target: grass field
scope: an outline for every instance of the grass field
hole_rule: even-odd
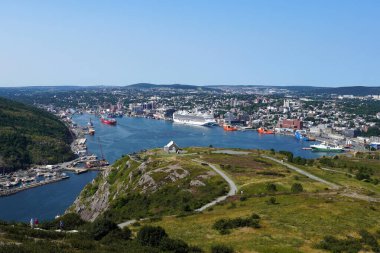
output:
[[[326,235],[337,235],[341,236],[350,235],[355,236],[360,229],[366,229],[373,231],[380,229],[380,204],[374,204],[333,195],[320,195],[303,193],[296,195],[284,195],[276,196],[278,205],[270,205],[266,203],[267,197],[256,197],[243,201],[228,202],[223,205],[219,205],[203,213],[180,218],[168,217],[156,222],[147,222],[151,224],[162,226],[172,237],[182,239],[191,244],[199,246],[208,251],[212,244],[220,243],[232,246],[239,252],[322,252],[312,247]],[[233,229],[231,234],[221,235],[211,227],[217,220],[223,218],[247,217],[254,212],[260,215],[262,228],[257,229],[249,228]]]
[[[360,230],[365,229],[371,232],[380,231],[380,203],[367,202],[342,196],[338,194],[345,189],[353,190],[359,193],[374,196],[378,196],[380,186],[358,180],[345,174],[325,171],[315,166],[297,166],[318,176],[342,186],[342,190],[336,191],[328,189],[326,185],[317,182],[288,169],[282,165],[260,157],[261,154],[269,154],[269,151],[252,151],[248,154],[244,155],[214,154],[211,149],[191,149],[196,155],[189,155],[188,160],[197,157],[203,160],[214,164],[231,177],[238,186],[239,192],[237,197],[228,199],[225,203],[213,207],[202,213],[183,217],[165,217],[157,221],[145,221],[141,223],[162,226],[172,237],[181,239],[191,244],[199,246],[208,252],[212,245],[219,243],[231,246],[238,252],[324,252],[314,246],[327,235],[337,236],[343,238],[347,236],[357,237]],[[230,234],[222,235],[211,226],[218,220],[224,218],[248,218],[253,212],[261,216],[261,228],[244,228],[232,229]],[[302,184],[304,191],[298,194],[291,193],[291,188],[294,183]],[[275,196],[277,204],[268,204],[268,199]],[[268,190],[268,184],[276,185],[276,191]],[[376,164],[370,164],[376,169]],[[138,226],[132,228],[138,231]],[[372,174],[377,175],[377,170]]]

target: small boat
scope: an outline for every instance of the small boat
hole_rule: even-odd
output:
[[[88,134],[90,135],[94,135],[95,133],[95,129],[91,127],[88,129]]]
[[[90,121],[86,124],[90,127],[94,126],[93,125],[93,123],[90,117]]]
[[[344,148],[340,146],[333,146],[328,144],[324,142],[320,144],[310,145],[310,149],[311,147],[312,151],[319,152],[337,152],[337,153],[345,151],[344,150]]]
[[[116,125],[116,120],[114,118],[110,118],[102,116],[100,119],[103,124],[114,125]]]
[[[237,127],[235,126],[230,125],[228,124],[224,124],[223,127],[224,130],[227,131],[237,131]]]
[[[274,134],[274,131],[273,130],[269,130],[261,127],[257,130],[259,134]]]

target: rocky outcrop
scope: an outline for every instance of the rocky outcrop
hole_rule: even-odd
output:
[[[98,188],[92,196],[86,197],[81,196],[83,195],[79,195],[67,212],[75,212],[79,214],[84,220],[90,221],[94,220],[109,207],[110,185],[107,181],[102,179],[107,178],[110,172],[111,168],[109,168],[104,171],[100,174],[101,179]],[[95,184],[96,180],[92,180],[91,184]]]
[[[93,221],[111,207],[115,201],[119,209],[124,197],[139,194],[149,196],[168,186],[173,187],[182,191],[194,194],[198,193],[197,188],[207,186],[207,182],[211,177],[216,176],[214,172],[208,170],[203,166],[184,160],[170,158],[163,158],[157,159],[150,157],[146,159],[137,159],[133,157],[126,156],[102,172],[91,184],[87,185],[67,212],[74,212],[79,214],[84,220]]]

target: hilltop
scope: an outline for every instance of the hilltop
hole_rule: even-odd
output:
[[[101,173],[92,183],[88,185],[65,215],[54,220],[41,222],[38,228],[31,229],[27,224],[0,222],[0,253],[27,252],[104,252],[141,252],[194,253],[209,252],[213,253],[252,252],[354,252],[379,252],[380,234],[380,223],[378,216],[380,208],[379,166],[380,152],[345,155],[308,160],[293,155],[285,151],[196,148],[184,148],[182,154],[169,154],[158,148],[122,157],[112,167]],[[224,180],[231,180],[238,190],[235,194],[201,211],[198,209],[225,194],[232,185]],[[218,174],[215,168],[224,173]]]
[[[231,247],[237,252],[344,252],[347,247],[358,253],[360,249],[376,252],[380,235],[380,222],[378,218],[380,207],[380,180],[379,153],[358,153],[353,156],[339,156],[308,160],[298,157],[293,157],[290,152],[276,152],[272,151],[204,148],[185,148],[183,154],[168,154],[160,149],[151,150],[137,154],[125,156],[115,163],[112,168],[99,175],[91,184],[87,185],[68,212],[75,212],[88,221],[107,219],[117,223],[122,227],[129,227],[135,235],[141,230],[141,226],[160,226],[173,238],[199,247],[206,252],[217,243]],[[238,187],[237,194],[215,205],[201,211],[196,210],[217,198],[226,195],[229,187],[221,176],[215,173],[211,165],[224,172]],[[295,165],[299,170],[292,169]]]
[[[119,160],[110,168],[105,171],[90,184],[85,187],[69,211],[76,212],[85,220],[93,221],[101,215],[111,219],[116,222],[145,217],[153,217],[174,214],[187,213],[201,207],[219,196],[228,192],[227,183],[213,171],[198,162],[194,161],[193,157],[186,155],[180,156],[170,155],[160,150],[152,150],[132,156],[125,156]]]
[[[0,167],[9,170],[13,170],[26,168],[29,164],[51,164],[68,160],[74,157],[70,147],[72,137],[67,127],[53,115],[40,109],[17,102],[2,98],[0,98]]]

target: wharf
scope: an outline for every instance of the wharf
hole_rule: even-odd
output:
[[[16,188],[12,189],[4,189],[0,190],[0,197],[7,196],[18,193],[19,192],[36,187],[52,183],[58,182],[62,180],[67,179],[70,177],[68,176],[63,176],[56,178],[42,181],[40,182],[33,183]]]

